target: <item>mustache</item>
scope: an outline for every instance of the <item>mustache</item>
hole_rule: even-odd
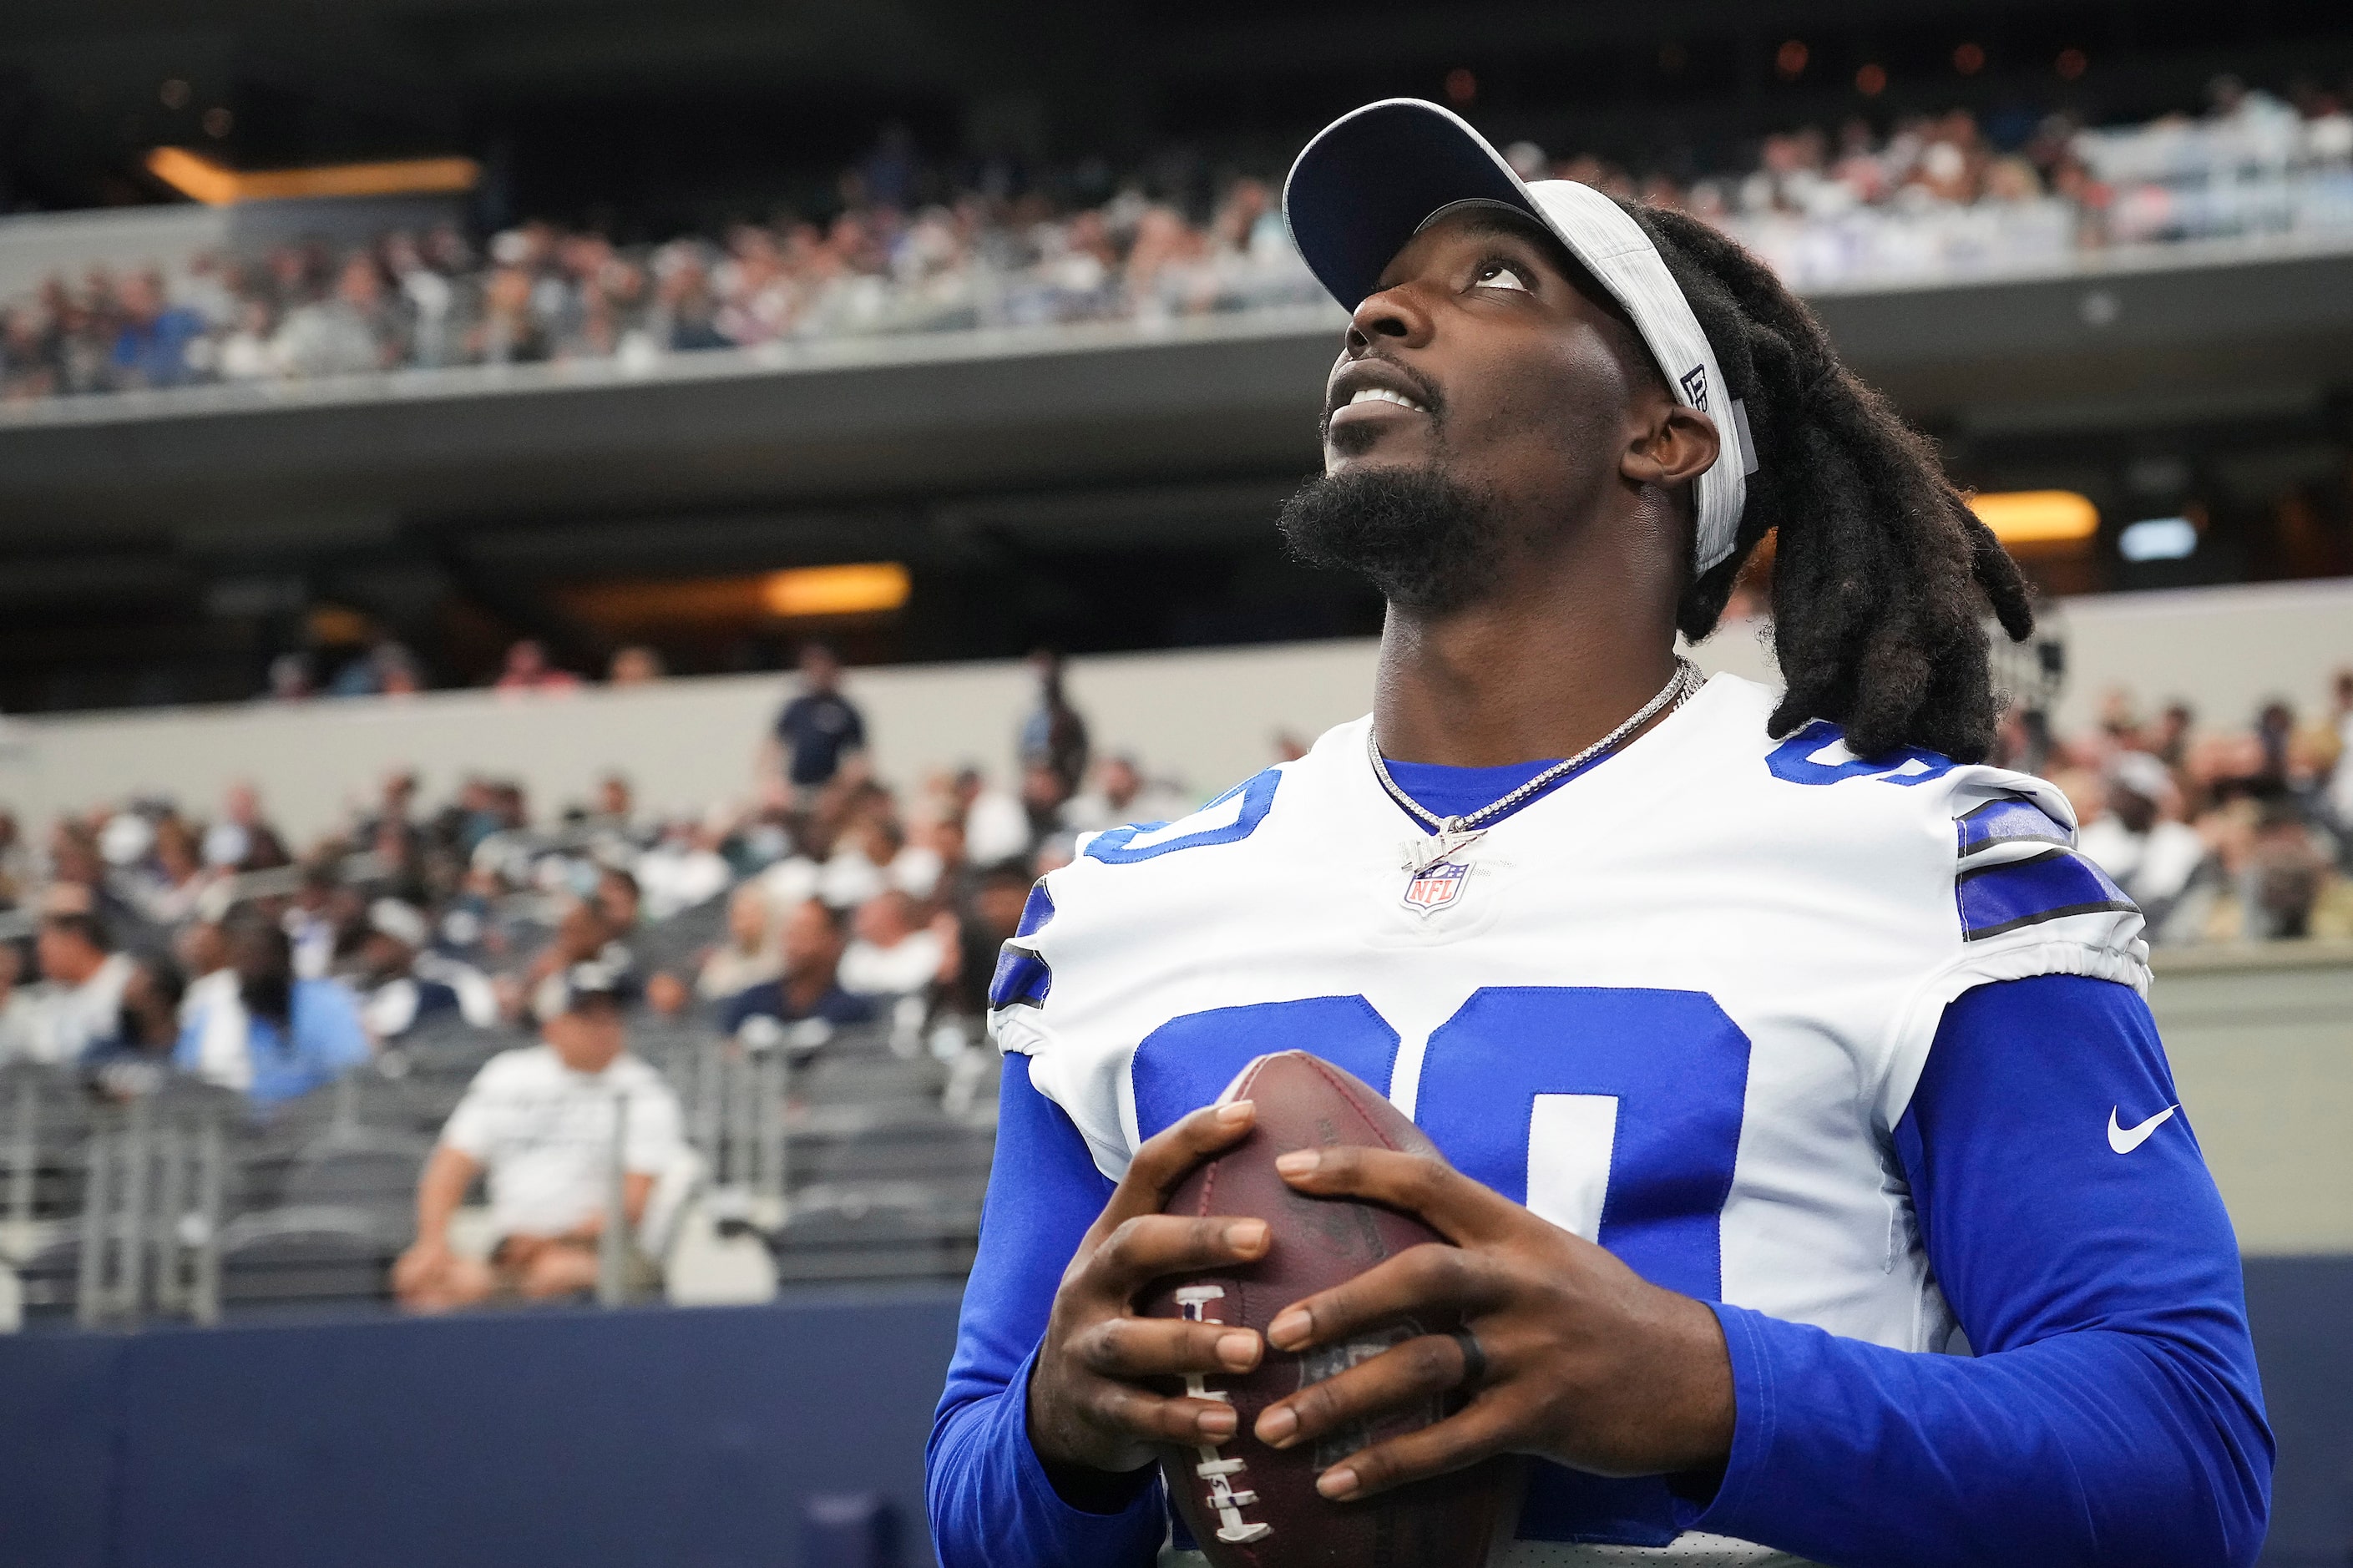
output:
[[[1446,413],[1445,397],[1436,383],[1424,374],[1389,356],[1375,353],[1363,355],[1356,363],[1376,360],[1409,385],[1417,401],[1420,403],[1434,425],[1442,423]],[[1331,406],[1327,396],[1327,405],[1319,419],[1318,431],[1319,440],[1328,439],[1331,419],[1338,410]]]

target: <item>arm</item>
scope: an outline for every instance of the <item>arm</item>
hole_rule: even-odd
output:
[[[1124,1507],[1097,1514],[1074,1508],[1056,1492],[1030,1442],[1026,1417],[1030,1368],[1064,1268],[1113,1191],[1066,1114],[1030,1086],[1028,1057],[1009,1053],[1003,1063],[997,1141],[976,1260],[964,1299],[957,1345],[927,1450],[928,1489],[934,1539],[944,1568],[1131,1568],[1152,1562],[1164,1527],[1155,1488],[1143,1477]]]
[[[2178,1111],[2121,1155],[2105,1130],[2113,1109],[2139,1122],[2176,1103],[2147,1006],[2126,986],[2052,974],[1978,988],[1949,1007],[1895,1141],[1937,1279],[1980,1354],[1974,1359],[1898,1351],[1649,1286],[1599,1248],[1551,1226],[1432,1159],[1346,1147],[1286,1153],[1277,1165],[1303,1191],[1366,1195],[1422,1215],[1459,1246],[1414,1248],[1278,1316],[1267,1337],[1279,1350],[1344,1338],[1356,1327],[1434,1304],[1472,1319],[1487,1356],[1479,1395],[1461,1415],[1349,1457],[1318,1480],[1326,1497],[1365,1495],[1504,1451],[1535,1453],[1598,1475],[1668,1474],[1682,1527],[1773,1546],[1839,1568],[1933,1568],[2002,1563],[2198,1568],[2251,1563],[2263,1535],[2272,1455],[2244,1315],[2235,1241],[2201,1155]],[[1254,1430],[1276,1447],[1293,1447],[1377,1410],[1459,1386],[1470,1367],[1451,1341],[1430,1336],[1399,1346],[1262,1412]]]
[[[934,1538],[944,1568],[1149,1568],[1166,1529],[1149,1445],[1153,1440],[1223,1441],[1233,1430],[1232,1410],[1208,1400],[1155,1395],[1137,1384],[1155,1372],[1238,1370],[1258,1359],[1254,1335],[1240,1362],[1215,1325],[1127,1318],[1132,1297],[1151,1277],[1260,1255],[1266,1237],[1237,1243],[1227,1220],[1187,1221],[1156,1214],[1166,1191],[1199,1160],[1248,1131],[1249,1107],[1204,1108],[1145,1143],[1116,1188],[1102,1176],[1070,1118],[1031,1087],[1026,1056],[1006,1058],[997,1145],[978,1256],[965,1295],[958,1343],[927,1450],[927,1488]]]
[[[1724,1480],[1692,1527],[1757,1541],[1836,1564],[1994,1563],[2207,1565],[2252,1562],[2263,1537],[2273,1455],[2244,1311],[2238,1253],[2227,1216],[2185,1118],[2177,1113],[2123,1154],[2111,1148],[2109,1117],[2127,1129],[2178,1101],[2147,1005],[2128,988],[2093,979],[2045,976],[1978,987],[1950,1005],[1895,1140],[1930,1258],[1977,1358],[1906,1354],[1720,1306],[1737,1390],[1738,1423]]]
[[[417,1238],[396,1263],[394,1285],[405,1293],[438,1274],[451,1258],[448,1234],[449,1222],[482,1166],[476,1159],[445,1142],[438,1145],[427,1163],[418,1185]]]

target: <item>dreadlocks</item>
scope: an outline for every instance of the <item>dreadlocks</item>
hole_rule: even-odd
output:
[[[1986,601],[2010,638],[2022,641],[2033,628],[2029,588],[2013,562],[1947,479],[1933,447],[1839,361],[1819,321],[1760,262],[1718,231],[1682,214],[1627,205],[1651,237],[1714,347],[1731,397],[1742,399],[1760,466],[1748,479],[1745,510],[1732,555],[1691,583],[1677,608],[1678,629],[1695,641],[1714,630],[1745,561],[1767,534],[1777,534],[1772,595],[1775,648],[1788,689],[1769,724],[1777,738],[1817,717],[1840,721],[1851,751],[1868,758],[1915,744],[1967,763],[1981,760],[1991,747],[1997,718],[1980,605]]]

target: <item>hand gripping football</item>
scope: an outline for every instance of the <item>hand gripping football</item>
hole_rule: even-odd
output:
[[[1372,1442],[1412,1431],[1447,1415],[1458,1402],[1438,1399],[1287,1450],[1271,1449],[1251,1435],[1255,1417],[1271,1404],[1421,1333],[1451,1331],[1457,1323],[1398,1321],[1339,1345],[1319,1345],[1297,1355],[1269,1349],[1250,1373],[1192,1375],[1185,1391],[1231,1402],[1240,1429],[1225,1445],[1162,1448],[1165,1481],[1189,1531],[1216,1568],[1474,1568],[1486,1561],[1490,1537],[1517,1474],[1506,1458],[1357,1501],[1329,1502],[1314,1489],[1317,1474]],[[1271,1245],[1261,1259],[1221,1272],[1164,1278],[1144,1300],[1145,1313],[1249,1326],[1261,1333],[1286,1305],[1344,1282],[1410,1247],[1445,1239],[1416,1218],[1362,1201],[1311,1197],[1291,1189],[1273,1167],[1277,1156],[1298,1148],[1355,1145],[1426,1153],[1434,1146],[1381,1095],[1342,1069],[1302,1051],[1284,1051],[1251,1060],[1220,1099],[1256,1101],[1255,1127],[1242,1142],[1198,1167],[1172,1194],[1164,1212],[1188,1216],[1252,1216],[1268,1223]]]

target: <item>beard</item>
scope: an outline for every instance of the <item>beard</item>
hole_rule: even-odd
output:
[[[1502,576],[1507,553],[1506,530],[1490,496],[1430,469],[1374,468],[1312,479],[1283,503],[1277,524],[1292,556],[1306,565],[1348,570],[1366,578],[1392,604],[1420,614],[1445,614],[1482,597]]]

